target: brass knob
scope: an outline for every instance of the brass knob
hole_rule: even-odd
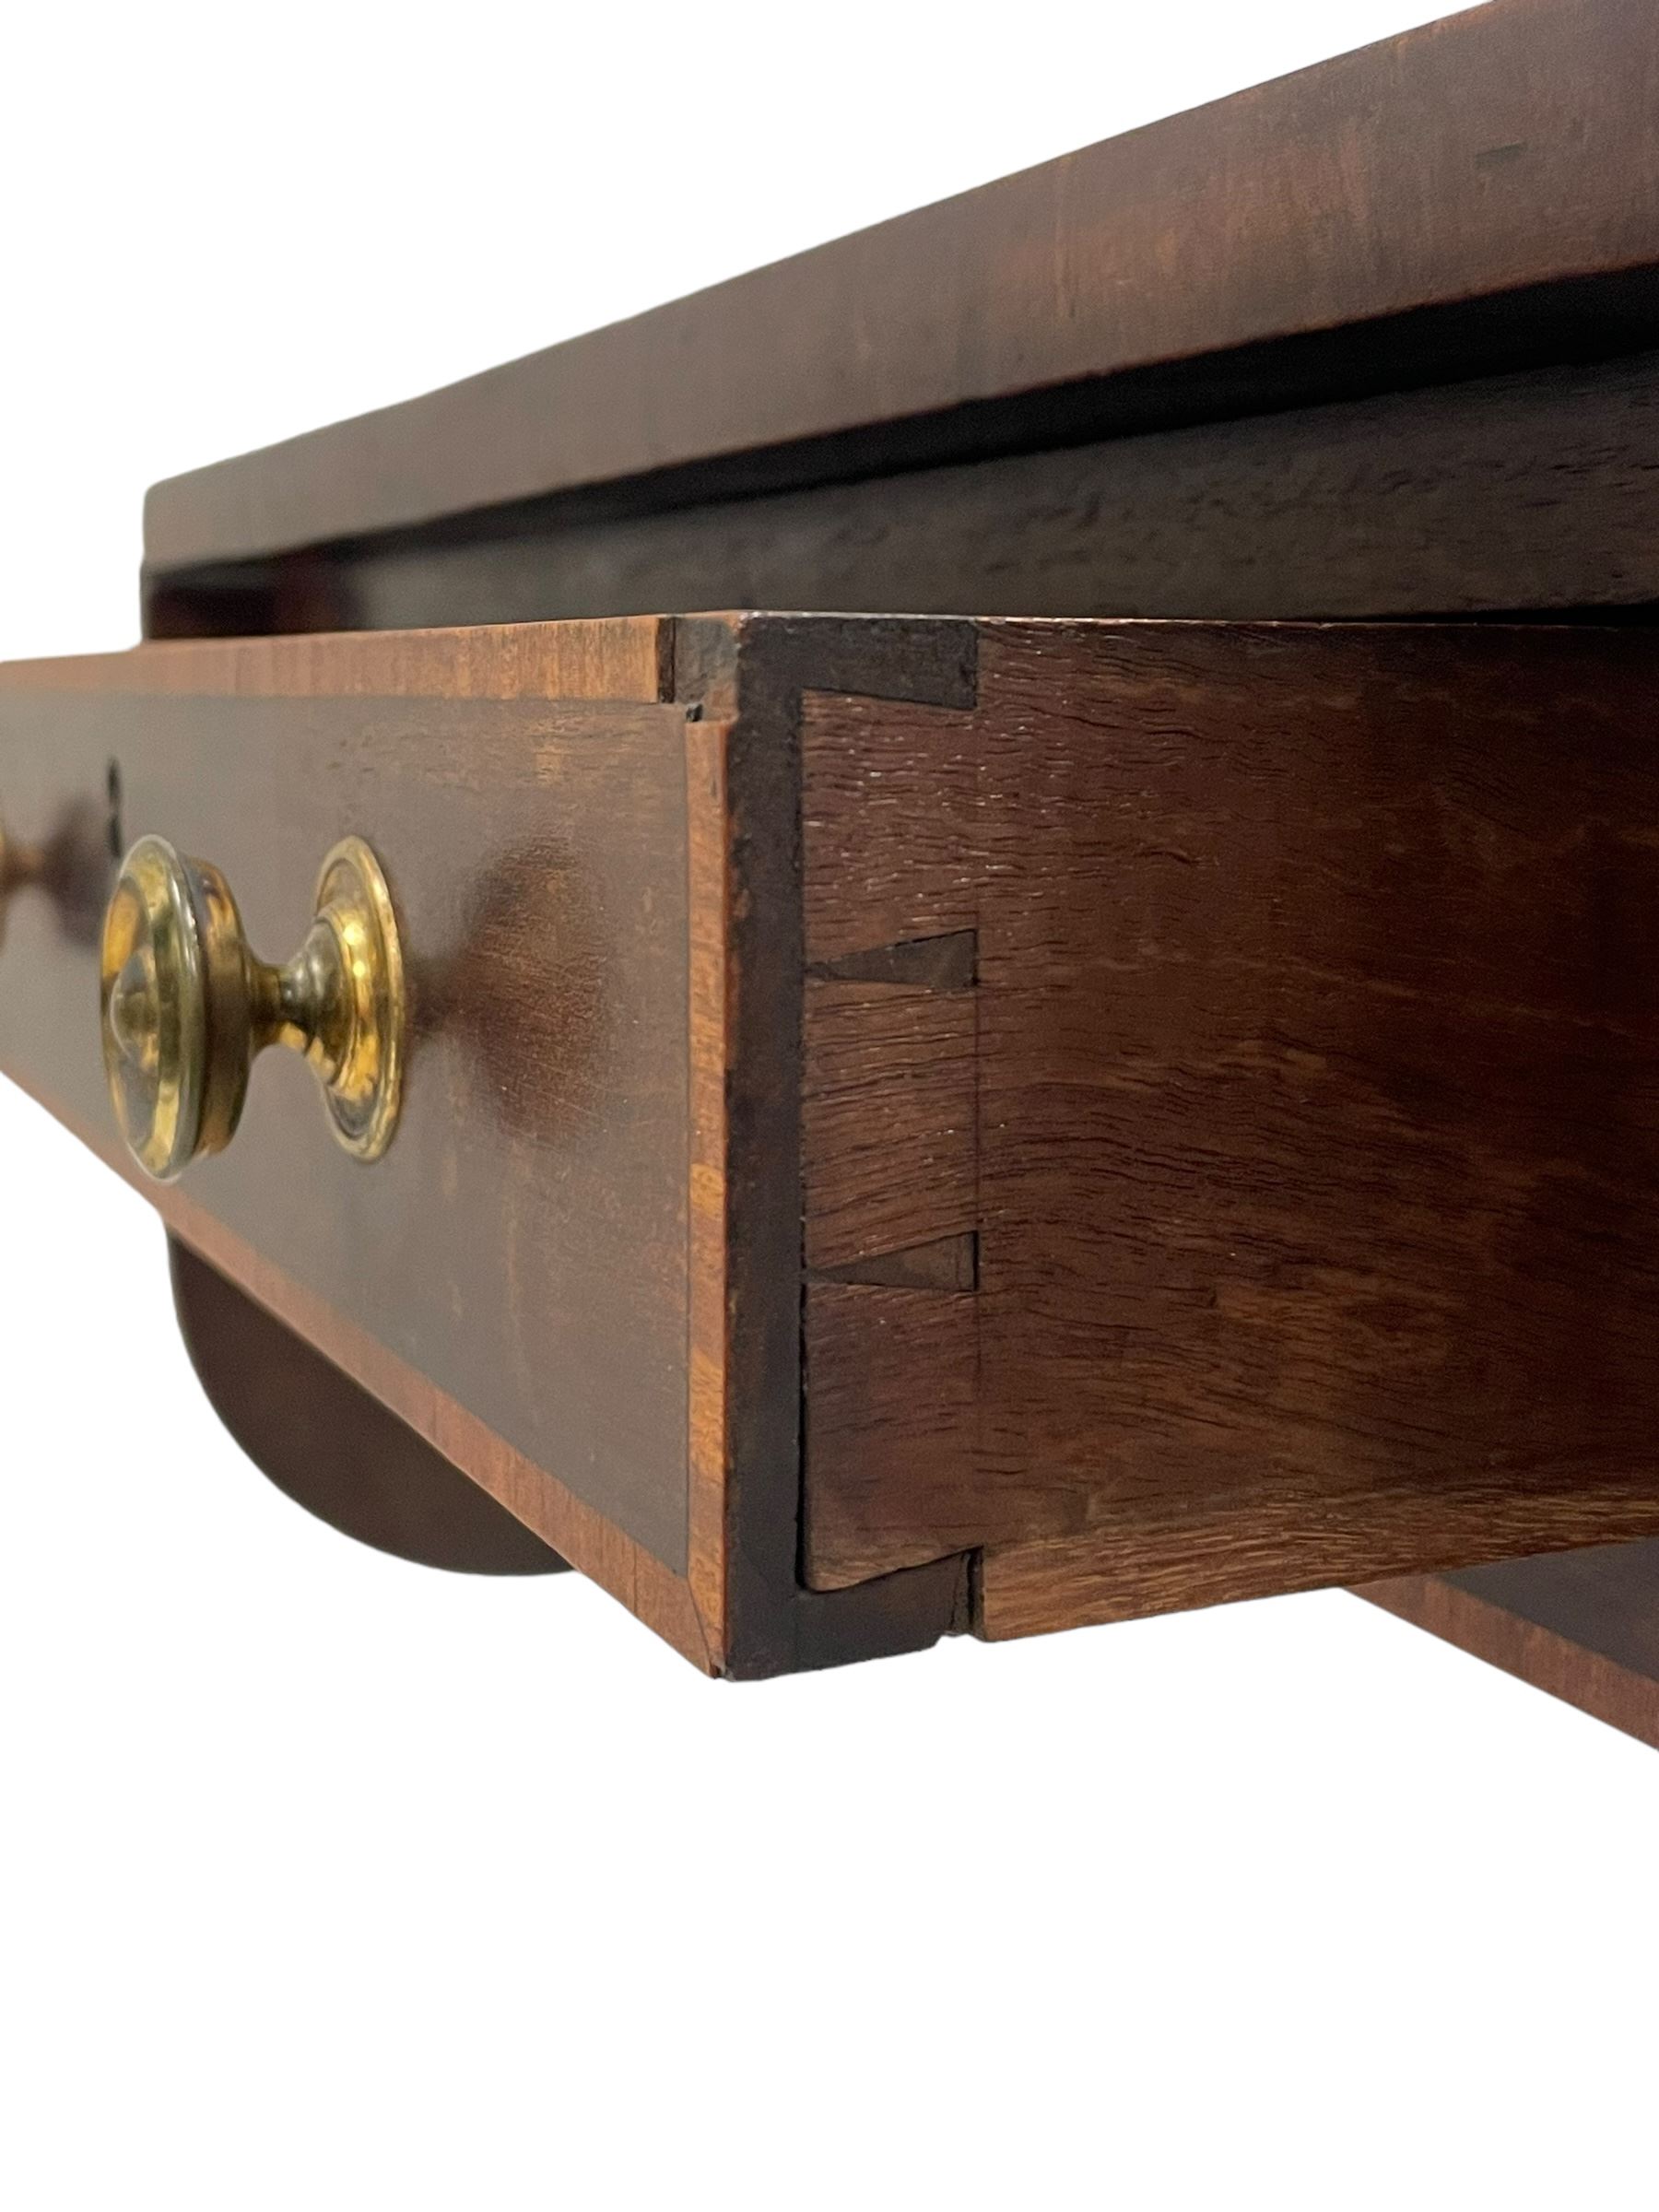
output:
[[[394,1133],[401,1103],[407,1020],[406,983],[396,919],[385,877],[372,852],[360,839],[347,838],[326,857],[318,882],[315,920],[299,953],[281,969],[264,964],[250,951],[233,894],[217,867],[183,857],[160,838],[146,837],[128,853],[105,917],[101,965],[102,1041],[106,1072],[119,1125],[132,1154],[154,1179],[171,1182],[194,1159],[226,1148],[241,1119],[253,1059],[269,1044],[300,1052],[319,1076],[335,1134],[347,1150],[365,1162],[381,1157]]]

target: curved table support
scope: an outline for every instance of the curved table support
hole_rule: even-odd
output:
[[[207,1398],[235,1441],[278,1488],[331,1526],[366,1544],[419,1564],[471,1573],[519,1575],[562,1571],[567,1562],[413,1430],[313,1348],[174,1238],[169,1237],[171,1271],[181,1333]]]

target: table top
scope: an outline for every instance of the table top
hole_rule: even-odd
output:
[[[149,572],[188,571],[329,542],[418,529],[466,513],[553,500],[623,512],[1051,444],[1659,344],[1659,14],[1649,0],[1500,0],[952,198],[418,398],[159,484],[146,507]]]

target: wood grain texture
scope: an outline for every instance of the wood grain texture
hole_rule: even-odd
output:
[[[855,1259],[811,1270],[814,1281],[860,1283],[894,1288],[971,1291],[978,1288],[978,1235],[976,1230],[953,1233],[922,1243],[863,1254]]]
[[[806,856],[802,889],[806,960],[843,974],[853,960],[888,958],[895,946],[971,935],[978,927],[980,889],[971,864],[982,791],[978,724],[961,712],[925,703],[813,693],[804,701],[802,818]]]
[[[705,1670],[748,1676],[921,1648],[966,1622],[966,1562],[951,1559],[829,1595],[799,1584],[801,1223],[794,1130],[803,980],[796,845],[799,705],[811,677],[961,705],[974,695],[971,625],[717,618],[618,626],[618,637],[358,638],[154,646],[85,665],[15,669],[0,681],[0,795],[20,833],[54,853],[48,878],[16,890],[0,982],[0,1054],[7,1068],[143,1192],[225,1294],[214,1310],[275,1349],[243,1391],[210,1359],[214,1391],[277,1479],[297,1471],[260,1410],[259,1378],[327,1360],[320,1395],[347,1407],[355,1435],[392,1436],[383,1474],[441,1455]],[[410,954],[416,1034],[406,1119],[388,1158],[367,1172],[333,1148],[306,1070],[262,1064],[235,1147],[167,1190],[143,1182],[113,1138],[99,1062],[94,969],[100,919],[118,851],[151,826],[226,865],[255,944],[274,949],[301,932],[319,856],[347,828],[368,836],[386,860]],[[971,974],[971,947],[900,951],[898,981]],[[971,1279],[971,1234],[914,1255],[920,1280]],[[645,700],[542,698],[540,684],[645,689]]]
[[[977,1220],[975,995],[969,990],[941,992],[902,983],[810,981],[806,982],[804,1023],[803,1145],[806,1168],[805,1253],[808,1269],[840,1268],[873,1255],[940,1241],[972,1231]]]
[[[808,1579],[823,1584],[974,1546],[983,1628],[995,1635],[1386,1571],[1639,1535],[1659,1526],[1648,1350],[1659,1314],[1653,1188],[1659,1162],[1659,777],[1651,745],[1659,643],[1639,632],[986,623],[976,711],[953,716],[816,701],[805,724],[804,807],[808,953],[844,947],[874,908],[885,936],[949,926],[977,929],[979,1275],[975,1405],[966,1419],[952,1382],[932,1432],[912,1403],[928,1372],[915,1362],[900,1416],[926,1451],[877,1454],[860,1443],[896,1371],[869,1341],[868,1301],[808,1296]]]
[[[994,1546],[982,1554],[975,1621],[978,1633],[995,1641],[1276,1594],[1348,1583],[1380,1567],[1382,1576],[1468,1559],[1500,1560],[1545,1547],[1647,1535],[1659,1524],[1653,1499],[1659,1481],[1591,1484],[1583,1494],[1500,1474],[1477,1475],[1430,1488],[1419,1479],[1392,1488],[1344,1490],[1311,1478],[1298,1494],[1281,1477],[1278,1492],[1201,1503],[1176,1492],[1103,1514],[1088,1535],[1077,1539]]]
[[[1643,354],[1193,427],[637,515],[550,517],[534,529],[403,546],[353,545],[331,563],[335,584],[354,625],[540,618],[689,604],[1008,615],[1361,618],[1641,604],[1659,597],[1659,355]]]
[[[386,1163],[365,1174],[330,1147],[305,1070],[263,1069],[238,1146],[157,1202],[174,1234],[710,1672],[760,1674],[924,1646],[972,1618],[991,1636],[1659,1529],[1646,1377],[1658,1312],[1659,778],[1648,735],[1659,693],[1659,641],[1638,630],[1271,627],[706,618],[650,633],[660,703],[488,695],[469,697],[274,689],[278,665],[325,686],[367,641],[346,636],[284,665],[262,643],[221,693],[161,648],[106,662],[107,684],[10,678],[0,689],[0,796],[26,838],[82,817],[107,882],[111,757],[129,833],[155,823],[226,863],[263,946],[297,937],[318,855],[347,827],[382,846],[419,962],[418,1108]],[[86,916],[26,886],[9,909],[0,1035],[6,1064],[112,1158],[95,1033],[59,1018],[91,984]],[[642,1522],[669,1504],[677,1539]]]
[[[979,1414],[980,1300],[970,1291],[812,1281],[805,1306],[806,1479],[803,1532],[808,1581],[816,1590],[839,1591],[920,1560],[971,1552],[982,1539],[982,1509],[963,1484],[963,1468],[975,1460]],[[917,1520],[925,1516],[930,1535],[924,1547],[913,1540]]]
[[[567,1564],[527,1526],[325,1358],[177,1241],[170,1239],[170,1265],[181,1333],[207,1398],[248,1457],[287,1495],[342,1534],[418,1563],[462,1572],[517,1575],[560,1571]]]
[[[803,1258],[801,1043],[804,964],[798,833],[801,802],[801,723],[805,699],[815,690],[961,709],[975,698],[977,636],[971,623],[758,616],[688,618],[676,625],[676,698],[721,728],[724,777],[725,1216],[725,1667],[738,1677],[767,1675],[921,1649],[967,1625],[967,1561],[947,1558],[830,1592],[804,1587],[800,1575],[803,1405],[801,1273]]]
[[[9,818],[29,828],[88,810],[106,884],[115,845],[153,829],[226,866],[255,945],[283,953],[300,941],[321,855],[347,830],[369,836],[389,868],[411,957],[416,1039],[404,1125],[387,1159],[366,1171],[330,1144],[309,1070],[262,1063],[232,1150],[194,1169],[183,1192],[147,1190],[179,1237],[393,1409],[576,1564],[638,1606],[702,1665],[720,1665],[720,1617],[700,1621],[689,1591],[689,971],[687,716],[656,700],[662,630],[623,624],[615,639],[335,640],[143,649],[70,670],[14,669],[0,686],[0,781]],[[96,930],[30,892],[12,901],[0,1011],[0,1053],[7,1069],[121,1166],[104,1093],[96,1018]],[[569,677],[647,690],[646,701],[542,698],[535,687]],[[104,836],[112,761],[123,825]]]
[[[728,725],[710,719],[690,719],[686,733],[689,1018],[688,1035],[689,1284],[688,1303],[688,1576],[693,1600],[715,1659],[724,1664],[730,1607],[727,1582],[728,1551],[727,1438],[732,1420],[730,1384],[733,1363],[728,1327],[727,1097],[732,1081],[727,956],[731,932],[726,761]],[[789,1469],[782,1478],[798,1480],[798,1470]]]
[[[1517,1560],[1433,1577],[1415,1576],[1364,1584],[1356,1594],[1659,1749],[1659,1542],[1651,1541]]]
[[[1432,382],[1569,352],[1654,327],[1652,272],[1659,258],[1659,27],[1646,0],[1503,0],[971,192],[433,394],[157,487],[147,506],[147,559],[153,573],[233,562],[629,479],[659,479],[668,504],[677,473],[724,463],[731,490],[904,466],[1004,445],[1070,442],[1184,409],[1188,420],[1285,404],[1309,393]]]
[[[0,689],[241,697],[414,697],[657,702],[669,695],[673,625],[654,616],[618,619],[452,629],[380,629],[369,635],[312,633],[239,639],[147,641],[124,654],[0,663]]]
[[[58,1100],[43,1096],[8,1067],[6,1072],[155,1206],[171,1234],[305,1344],[319,1347],[332,1364],[501,1504],[508,1512],[705,1673],[719,1672],[719,1649],[710,1641],[687,1578],[671,1571],[542,1467],[532,1462],[342,1311],[291,1277],[193,1197],[187,1186],[152,1184],[106,1136],[102,1123],[86,1124]]]

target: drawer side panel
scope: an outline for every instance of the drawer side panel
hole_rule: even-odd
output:
[[[853,1153],[806,1159],[807,1188],[833,1191],[838,1281],[807,1273],[807,1577],[828,1588],[969,1547],[979,1550],[980,1625],[995,1635],[1659,1530],[1653,1349],[1659,1318],[1659,641],[1634,631],[986,622],[976,709],[947,718],[830,698],[810,701],[803,731],[808,960],[843,961],[865,926],[889,941],[970,928],[976,936],[976,1288],[853,1288],[902,1279],[877,1250],[890,1159],[903,1156],[929,1092],[895,1060]],[[808,1063],[807,1095],[835,1071]]]

